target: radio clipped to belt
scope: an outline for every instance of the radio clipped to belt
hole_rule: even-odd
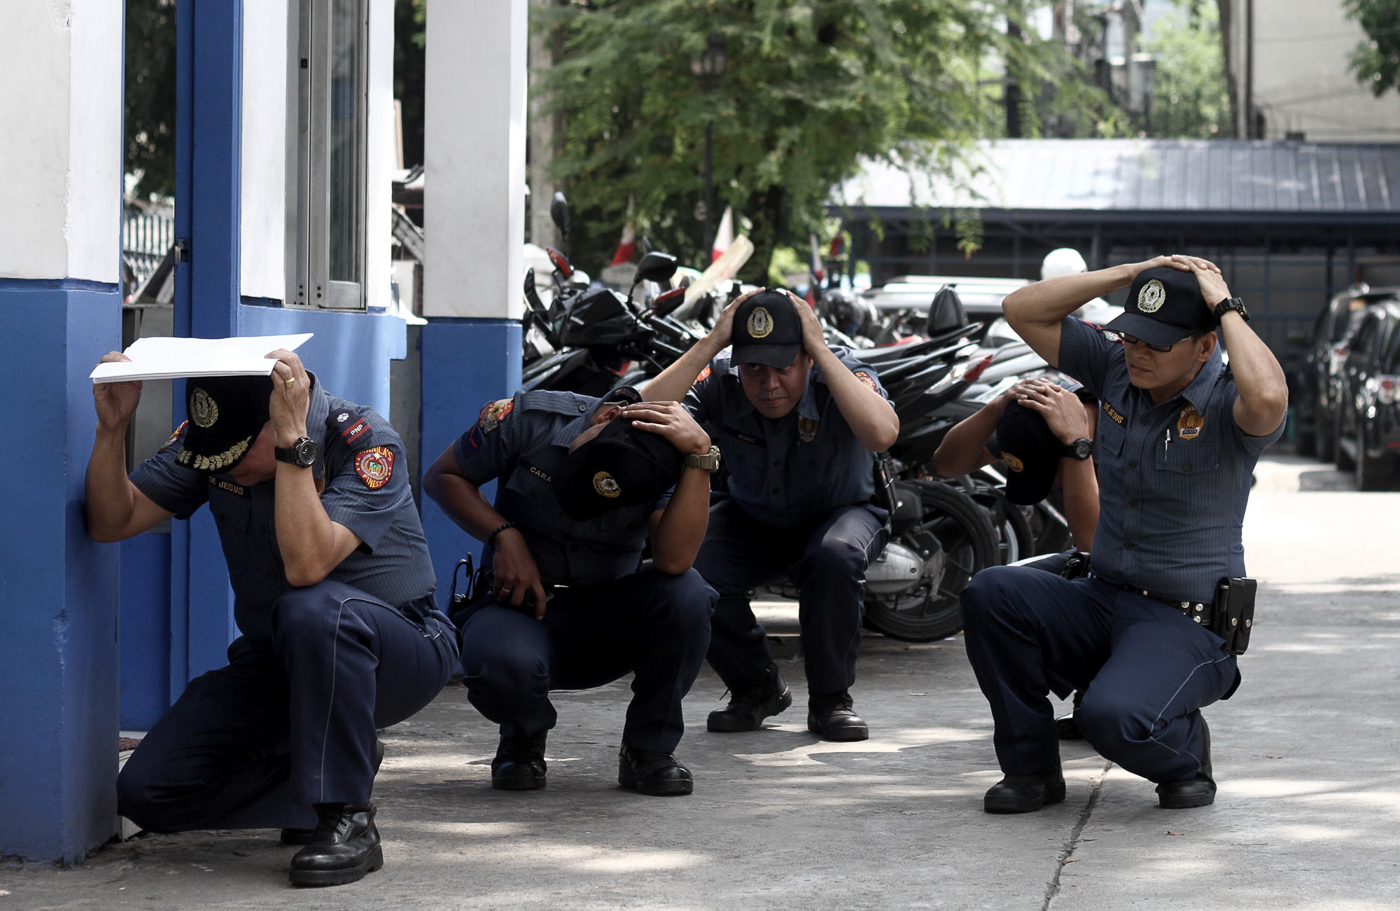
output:
[[[1252,630],[1257,584],[1257,580],[1243,577],[1224,577],[1219,580],[1216,588],[1211,629],[1223,639],[1226,650],[1233,655],[1243,655],[1247,649]]]

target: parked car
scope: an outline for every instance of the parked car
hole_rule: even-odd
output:
[[[1301,455],[1314,455],[1322,461],[1333,461],[1336,456],[1336,427],[1341,389],[1339,375],[1348,353],[1350,339],[1356,331],[1367,307],[1385,300],[1396,298],[1399,288],[1371,288],[1363,283],[1352,287],[1332,298],[1316,319],[1311,335],[1301,356],[1292,387],[1297,452]]]
[[[1380,490],[1388,487],[1394,474],[1394,460],[1400,453],[1400,404],[1397,400],[1397,388],[1400,384],[1400,300],[1390,299],[1364,310],[1339,376],[1340,393],[1336,438],[1336,464],[1341,471],[1355,469],[1357,486],[1362,490]]]

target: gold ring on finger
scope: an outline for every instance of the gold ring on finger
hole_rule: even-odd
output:
[[[285,385],[289,388],[295,385],[296,381],[296,377],[290,377],[285,380]]]

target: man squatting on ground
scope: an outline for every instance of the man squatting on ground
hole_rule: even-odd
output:
[[[898,436],[899,422],[873,371],[843,349],[829,348],[813,310],[790,292],[762,290],[746,294],[724,309],[712,330],[644,389],[648,400],[681,399],[700,424],[712,426],[728,466],[728,494],[717,497],[710,511],[709,531],[694,565],[718,593],[707,659],[734,696],[727,706],[708,715],[707,729],[720,732],[751,731],[791,704],[791,696],[769,654],[764,629],[755,618],[746,593],[755,586],[788,577],[800,587],[799,615],[809,696],[807,727],[829,741],[866,740],[868,725],[854,713],[851,695],[861,626],[865,571],[887,541],[886,512],[872,504],[874,453],[889,448]],[[729,358],[716,357],[732,343]]]
[[[1281,434],[1287,399],[1283,373],[1270,351],[1246,324],[1246,313],[1213,264],[1193,256],[1162,256],[1149,261],[1038,282],[1008,295],[1003,307],[1011,327],[1048,362],[1083,382],[1101,401],[1098,434],[1101,505],[1089,576],[1072,580],[1022,567],[994,567],[977,574],[962,596],[968,656],[994,717],[994,749],[1005,777],[985,794],[984,809],[996,813],[1027,812],[1066,798],[1049,691],[1085,690],[1075,719],[1086,740],[1104,757],[1156,783],[1160,807],[1187,808],[1211,804],[1215,795],[1208,730],[1200,708],[1231,694],[1239,682],[1237,663],[1218,636],[1191,616],[1210,608],[1218,579],[1245,575],[1241,531],[1254,465],[1262,451]],[[1087,300],[1130,285],[1126,311],[1107,325],[1122,342],[1068,315]],[[1231,356],[1226,370],[1217,342],[1221,336]]]
[[[684,730],[681,704],[704,660],[715,593],[691,567],[706,532],[710,474],[719,464],[708,437],[679,403],[642,403],[635,390],[625,386],[601,399],[564,392],[532,391],[485,405],[477,422],[437,459],[424,478],[424,490],[465,531],[486,543],[485,565],[493,567],[494,584],[452,619],[460,626],[463,676],[472,704],[500,727],[499,749],[492,763],[492,787],[507,790],[542,789],[546,784],[545,737],[557,721],[549,690],[592,688],[634,673],[619,757],[619,784],[650,796],[691,794],[692,773],[673,756]],[[493,478],[498,482],[494,506],[486,501],[479,488]],[[649,535],[654,565],[641,571],[641,557]]]
[[[242,634],[228,647],[228,664],[195,679],[137,747],[118,778],[118,812],[154,831],[283,827],[283,842],[306,845],[291,859],[290,880],[297,885],[324,886],[356,881],[384,863],[370,795],[382,752],[375,730],[408,718],[438,695],[455,665],[458,650],[449,620],[435,608],[433,568],[402,462],[402,443],[389,423],[371,410],[331,396],[290,351],[278,350],[272,377],[214,377],[187,381],[188,420],[154,456],[126,474],[125,435],[142,393],[139,381],[94,385],[98,427],[86,478],[86,511],[89,533],[100,542],[122,541],[172,517],[187,518],[207,501],[218,530],[235,596],[234,617]],[[113,351],[102,361],[127,360]]]

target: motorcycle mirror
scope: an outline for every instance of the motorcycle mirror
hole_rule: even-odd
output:
[[[673,255],[657,251],[648,253],[640,261],[636,275],[638,280],[645,280],[659,282],[669,279],[676,271],[678,266],[677,258]]]
[[[667,291],[657,297],[654,302],[652,307],[654,315],[658,317],[664,317],[669,315],[679,308],[685,299],[685,287],[679,287]]]

